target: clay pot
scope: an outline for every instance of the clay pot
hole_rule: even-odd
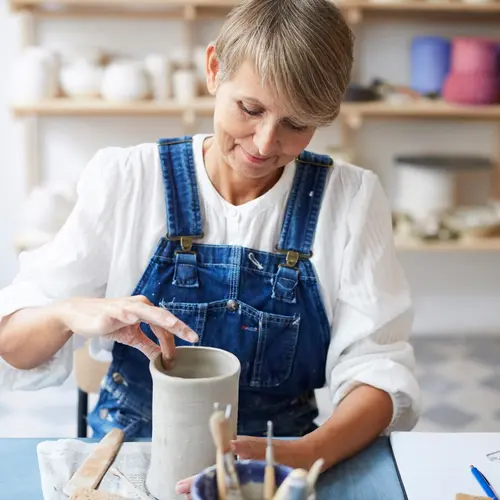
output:
[[[177,357],[173,368],[165,371],[159,354],[149,365],[153,381],[153,406],[151,463],[146,482],[149,492],[159,500],[171,500],[178,497],[175,492],[175,486],[178,481],[196,474],[214,464],[216,460],[216,451],[210,431],[209,423],[214,403],[219,403],[223,409],[228,404],[232,405],[231,423],[234,435],[236,436],[239,379],[241,368],[238,358],[228,352],[213,347],[177,347]]]
[[[451,73],[458,73],[492,75],[496,73],[496,60],[497,54],[495,44],[488,40],[476,38],[457,38],[453,40],[451,64]]]
[[[443,90],[443,97],[446,102],[468,105],[486,105],[495,103],[498,99],[499,89],[499,80],[496,75],[482,74],[469,74],[451,73],[446,79]]]

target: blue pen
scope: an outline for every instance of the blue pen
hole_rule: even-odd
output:
[[[471,465],[470,468],[472,473],[484,491],[487,496],[494,500],[499,500],[498,496],[493,489],[491,485],[484,475],[475,467]]]

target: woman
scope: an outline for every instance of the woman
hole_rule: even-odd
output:
[[[151,435],[151,382],[147,360],[161,351],[167,365],[175,358],[175,345],[197,343],[231,350],[242,361],[238,437],[233,448],[241,457],[263,458],[266,421],[272,418],[277,436],[300,436],[296,441],[276,441],[276,460],[294,466],[308,467],[321,455],[329,467],[368,445],[378,434],[395,429],[411,429],[417,420],[419,392],[413,373],[414,359],[408,340],[412,319],[409,291],[393,249],[390,208],[374,173],[305,151],[317,128],[331,123],[337,117],[352,65],[352,34],[338,11],[328,0],[248,0],[233,10],[215,43],[207,48],[207,86],[215,98],[214,135],[168,139],[127,149],[113,148],[99,152],[85,170],[80,181],[78,204],[53,242],[20,258],[20,275],[0,295],[0,350],[5,366],[0,375],[4,387],[37,388],[62,382],[71,370],[71,353],[77,338],[92,338],[93,349],[112,349],[112,363],[89,423],[98,437],[117,425],[131,437]],[[318,428],[313,424],[318,412],[313,392],[327,382],[335,410],[330,419]]]

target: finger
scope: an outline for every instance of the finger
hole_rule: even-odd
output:
[[[109,338],[128,345],[137,349],[150,359],[153,359],[160,351],[160,347],[143,333],[138,324],[137,326],[127,327],[121,329],[107,336],[110,337]]]
[[[194,481],[195,476],[191,476],[191,477],[184,479],[180,481],[176,484],[176,493],[180,495],[189,495],[190,493],[192,484]]]
[[[173,335],[169,332],[162,328],[150,324],[150,326],[153,332],[159,340],[161,350],[162,354],[162,358],[163,364],[165,369],[171,369],[176,355],[176,350],[175,341]]]
[[[128,311],[137,314],[142,320],[150,325],[158,326],[167,330],[180,338],[189,342],[193,343],[198,341],[198,335],[184,323],[167,310],[140,302],[128,302],[126,307]]]
[[[240,459],[251,459],[260,460],[265,457],[266,439],[264,438],[258,438],[240,437],[236,440],[231,440],[231,448],[234,454],[238,455]]]

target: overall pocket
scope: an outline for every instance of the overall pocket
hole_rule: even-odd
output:
[[[166,309],[196,332],[199,337],[199,341],[194,345],[202,345],[205,328],[208,304],[204,303],[193,303],[171,302],[162,302],[158,305]],[[179,338],[175,337],[175,342],[177,346],[193,345]]]
[[[160,304],[196,331],[200,340],[196,345],[219,348],[230,352],[237,356],[241,364],[240,387],[253,388],[276,388],[288,379],[292,371],[300,325],[300,317],[279,315],[260,311],[242,302],[231,300],[205,304],[172,302]],[[176,337],[176,345],[190,345]]]

